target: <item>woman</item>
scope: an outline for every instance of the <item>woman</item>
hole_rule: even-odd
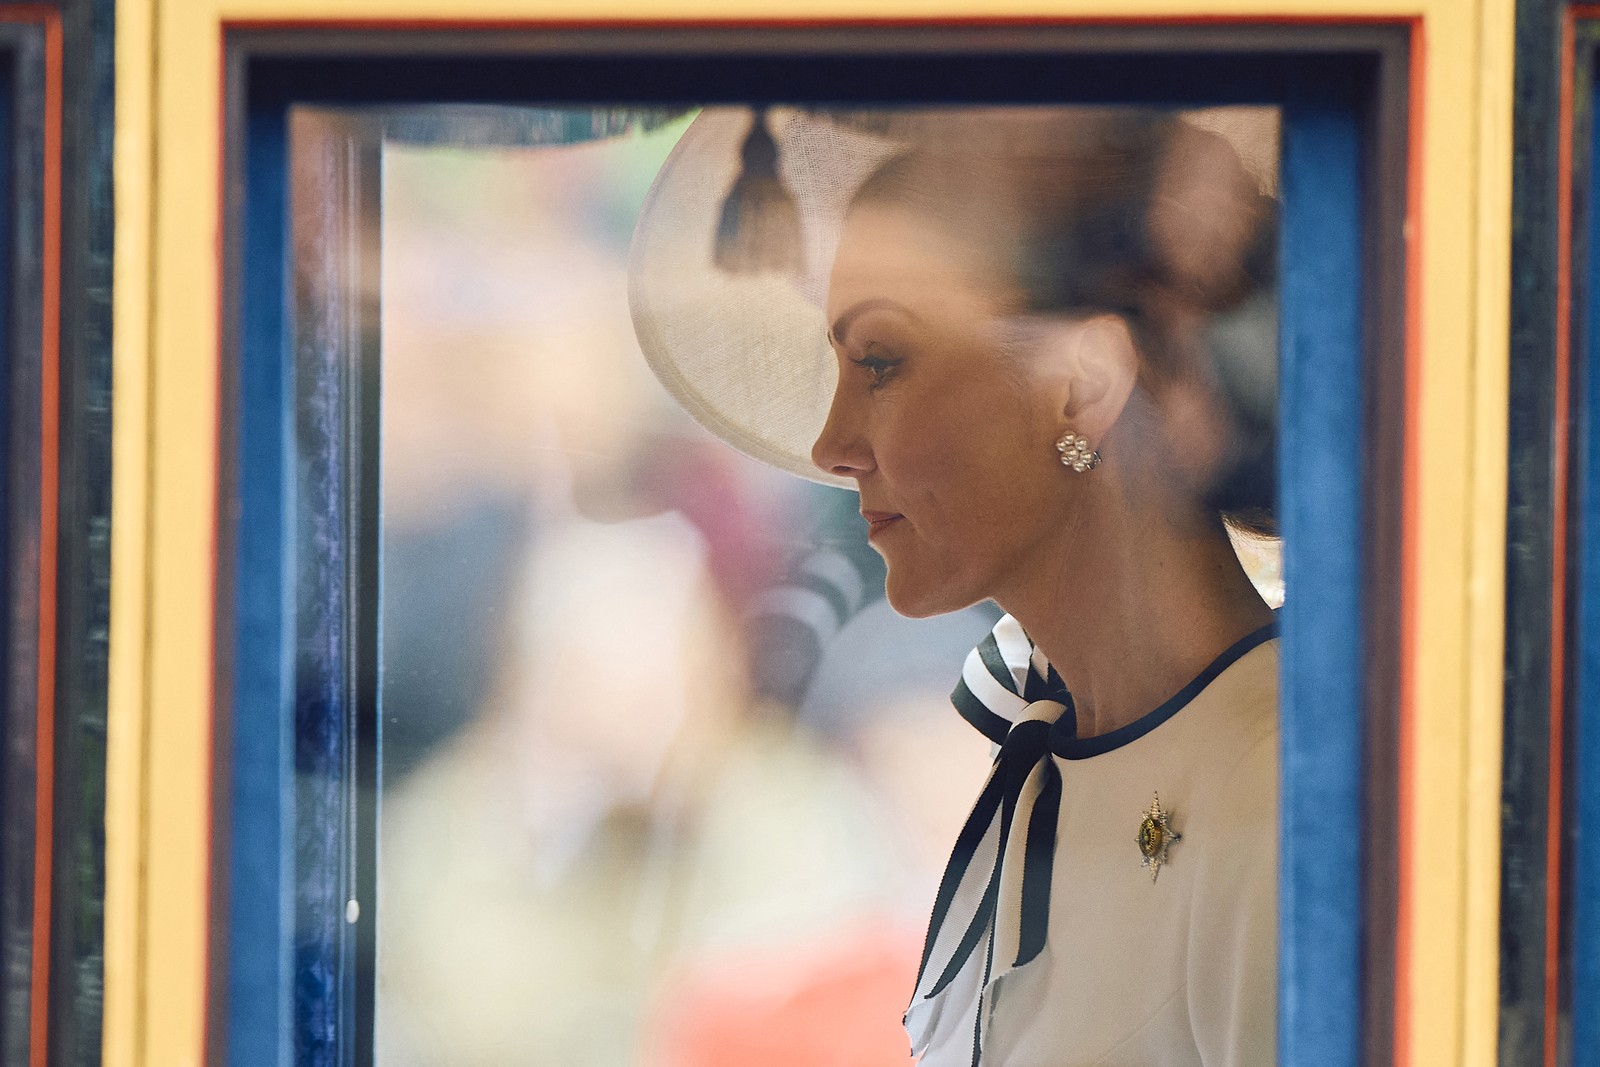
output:
[[[964,666],[956,708],[999,747],[993,772],[956,844],[935,904],[907,1025],[923,1064],[1271,1064],[1275,1049],[1277,744],[1275,627],[1229,543],[1227,521],[1261,527],[1272,507],[1269,377],[1273,203],[1227,139],[1177,115],[1120,109],[1051,109],[887,116],[863,134],[860,118],[790,120],[778,155],[757,119],[722,227],[723,264],[800,263],[802,254],[761,249],[791,238],[828,264],[824,317],[836,376],[809,454],[824,478],[858,487],[869,539],[887,563],[886,596],[901,614],[930,616],[992,598],[1008,614]],[[817,292],[816,281],[765,282],[719,312],[703,298],[658,296],[648,281],[662,219],[685,214],[674,176],[707,148],[688,136],[659,180],[639,227],[633,300],[642,345],[665,382],[706,425],[762,459],[783,452],[822,372],[785,350],[793,332],[779,291]],[[753,308],[778,326],[766,350],[740,339],[745,367],[683,354],[688,316],[729,324]],[[794,187],[803,224],[786,237],[786,192]],[[717,397],[764,391],[777,393],[743,409]]]

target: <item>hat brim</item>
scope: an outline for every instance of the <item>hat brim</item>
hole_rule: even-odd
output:
[[[837,363],[826,337],[825,296],[838,233],[856,188],[900,147],[897,142],[811,113],[776,109],[768,115],[780,147],[779,173],[799,207],[804,267],[799,273],[730,274],[713,263],[713,248],[722,204],[737,177],[740,147],[752,120],[747,107],[706,108],[689,126],[660,171],[645,200],[635,228],[629,264],[629,297],[635,331],[642,351],[658,379],[687,412],[717,437],[757,460],[811,481],[854,489],[853,481],[820,471],[810,460],[810,448],[823,426],[837,379]]]
[[[688,414],[721,440],[759,461],[813,482],[854,489],[855,481],[824,472],[810,461],[811,448],[826,420],[838,374],[837,360],[828,342],[825,309],[828,280],[844,218],[861,184],[908,143],[901,139],[974,109],[886,109],[870,112],[826,112],[774,108],[766,114],[778,146],[778,172],[799,210],[803,268],[797,273],[731,273],[716,265],[714,251],[723,204],[739,175],[741,146],[751,128],[752,112],[747,106],[705,108],[687,128],[649,189],[635,227],[629,263],[629,300],[638,344],[657,378]],[[1265,194],[1275,192],[1278,115],[1274,108],[1226,108],[1180,114],[1187,122],[1216,131],[1232,143]]]

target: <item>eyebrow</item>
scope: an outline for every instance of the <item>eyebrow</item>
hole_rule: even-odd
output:
[[[828,331],[828,338],[831,344],[838,345],[844,343],[846,333],[854,320],[866,312],[882,309],[896,311],[914,320],[919,320],[919,316],[904,305],[892,300],[881,298],[862,300],[851,306],[836,319]]]

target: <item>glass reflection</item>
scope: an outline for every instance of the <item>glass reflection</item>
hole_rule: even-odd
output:
[[[535,152],[386,148],[383,203],[384,759],[378,922],[378,1057],[381,1064],[902,1063],[906,1044],[899,1022],[943,852],[988,767],[988,747],[948,711],[952,669],[994,621],[985,609],[919,624],[897,618],[882,601],[882,568],[865,544],[853,496],[802,485],[732,454],[680,415],[640,359],[627,313],[627,247],[638,204],[681,125],[640,137]]]
[[[686,126],[554,149],[384,148],[382,204],[383,784],[379,857],[377,1057],[380,1064],[894,1064],[907,1062],[904,1013],[940,872],[990,768],[992,746],[949,708],[962,661],[1000,617],[991,604],[913,622],[892,612],[854,493],[804,484],[726,449],[681,412],[642,359],[629,311],[629,242],[647,191]],[[1234,533],[1237,548],[1269,603],[1282,601],[1275,541]],[[742,137],[749,113],[738,109],[729,121]],[[820,426],[795,432],[807,448]]]

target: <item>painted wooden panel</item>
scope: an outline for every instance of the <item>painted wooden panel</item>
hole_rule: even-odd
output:
[[[197,1063],[203,1039],[209,812],[210,757],[216,429],[201,413],[216,411],[218,277],[220,80],[217,42],[225,24],[249,20],[460,20],[460,5],[358,3],[319,5],[260,1],[234,4],[123,5],[119,12],[120,188],[130,209],[119,215],[118,336],[126,341],[118,378],[117,586],[112,701],[107,1039],[108,1063]],[[1411,24],[1415,31],[1414,186],[1418,208],[1411,233],[1413,357],[1403,632],[1402,912],[1399,1058],[1418,1061],[1492,1061],[1497,873],[1499,662],[1503,557],[1506,233],[1491,221],[1503,216],[1509,176],[1510,3],[1204,4],[1174,1],[1141,8],[1141,18],[1377,18]],[[473,17],[536,24],[541,20],[963,18],[977,13],[965,4],[860,4],[526,5],[501,1],[474,9]],[[1040,3],[985,7],[983,19],[1126,17],[1121,5]]]

